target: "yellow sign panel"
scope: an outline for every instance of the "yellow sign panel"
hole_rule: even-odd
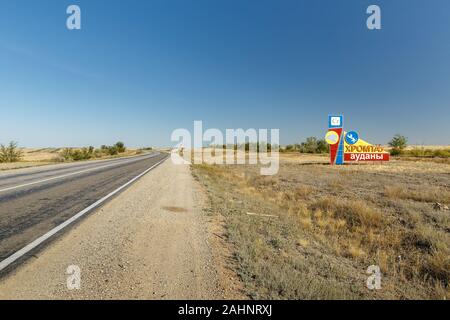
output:
[[[338,143],[339,139],[339,135],[334,131],[330,131],[326,134],[325,138],[326,142],[331,145]]]
[[[345,139],[344,142],[344,161],[348,162],[371,161],[389,161],[390,155],[381,145],[373,145],[359,138],[356,132],[349,132],[351,133],[344,132]]]

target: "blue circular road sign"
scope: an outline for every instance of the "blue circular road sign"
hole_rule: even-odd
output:
[[[352,145],[358,142],[359,138],[359,136],[357,132],[353,131],[349,132],[348,132],[345,137],[345,140],[347,144]]]

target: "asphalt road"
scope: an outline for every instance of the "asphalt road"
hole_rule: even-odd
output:
[[[55,165],[0,173],[0,263],[10,256],[86,208],[109,194],[167,157],[167,154],[155,153],[140,156],[118,159],[71,164]],[[18,262],[28,258],[24,255]],[[27,256],[33,253],[32,250]],[[17,262],[11,265],[16,266]]]

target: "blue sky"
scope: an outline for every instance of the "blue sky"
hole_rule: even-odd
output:
[[[364,0],[137,0],[124,1],[104,0],[2,0],[0,4],[0,144],[16,139],[23,147],[106,145],[121,140],[132,146],[169,146],[171,132],[177,128],[192,129],[194,120],[203,120],[205,128],[280,128],[281,144],[300,142],[308,136],[324,136],[328,114],[343,113],[347,130],[357,130],[362,138],[375,143],[385,143],[396,133],[405,134],[413,144],[449,144],[450,132],[446,130],[450,117],[450,1]],[[382,31],[369,31],[366,27],[366,7],[376,3],[382,8]],[[66,8],[71,4],[80,5],[82,12],[82,31],[69,31],[66,27]]]

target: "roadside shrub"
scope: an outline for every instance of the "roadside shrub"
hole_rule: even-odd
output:
[[[272,144],[264,142],[257,142],[256,144],[256,148],[258,153],[261,152],[270,152],[273,150],[271,149],[276,149],[277,146],[272,146]]]
[[[110,155],[117,155],[119,152],[117,147],[115,146],[110,146],[109,148],[108,146],[107,153]]]
[[[22,155],[22,151],[19,150],[17,142],[11,141],[8,146],[0,145],[0,163],[3,163],[8,162],[8,163],[21,161]]]
[[[390,154],[394,156],[397,156],[402,154],[403,153],[402,150],[396,148],[392,148],[390,151]]]
[[[72,160],[72,150],[69,148],[64,148],[61,153],[61,155],[65,161],[69,161]]]
[[[391,155],[398,155],[402,154],[404,150],[407,146],[407,139],[405,136],[398,134],[396,134],[388,144],[392,149],[390,150]]]
[[[426,151],[423,147],[421,148],[413,148],[412,150],[406,151],[404,153],[411,156],[416,157],[421,157],[426,156],[427,152],[427,149]]]
[[[124,153],[126,150],[125,144],[122,142],[118,142],[112,146],[110,146],[102,145],[100,149],[101,151],[102,152],[108,155],[116,155],[120,153]]]
[[[424,147],[418,148],[417,147],[410,150],[404,150],[400,153],[405,156],[418,157],[428,157],[445,158],[449,158],[450,156],[450,149],[446,148],[447,149],[428,149],[422,148]]]
[[[88,160],[94,157],[95,156],[94,151],[95,151],[94,147],[90,146],[91,147],[85,147],[81,149],[76,149],[66,148],[61,152],[61,156],[63,157],[65,161],[75,161]]]
[[[115,145],[116,149],[117,147],[117,152],[120,153],[124,153],[126,150],[125,144],[122,142],[117,142]]]
[[[289,152],[294,151],[294,145],[287,145],[284,149],[284,151]]]
[[[317,141],[317,150],[316,148],[317,153],[328,153],[329,151],[329,146],[327,142],[323,139],[321,139]]]
[[[437,149],[439,150],[434,150],[433,155],[433,156],[438,157],[450,157],[450,149]]]
[[[81,151],[79,150],[74,150],[71,155],[73,160],[76,161],[78,161],[83,160],[83,156]]]
[[[125,144],[122,142],[118,142],[112,146],[102,145],[99,149],[95,149],[93,146],[85,147],[79,149],[69,148],[65,148],[60,152],[60,156],[66,161],[77,161],[88,160],[94,158],[100,158],[104,156],[108,155],[112,156],[117,155],[120,153],[124,153],[126,150]]]
[[[81,158],[80,160],[87,160],[92,158],[94,153],[94,147],[91,146],[87,148],[83,148],[80,150]]]

